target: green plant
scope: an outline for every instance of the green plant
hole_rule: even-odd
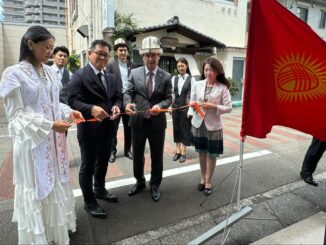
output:
[[[123,15],[116,11],[115,14],[115,27],[113,31],[113,33],[111,37],[113,42],[118,38],[122,38],[126,41],[130,51],[131,49],[129,40],[133,35],[138,33],[137,28],[138,28],[132,14]]]
[[[229,80],[231,85],[229,89],[231,96],[233,96],[238,92],[240,91],[237,85],[237,83],[234,79],[230,78],[227,79]]]
[[[68,62],[67,66],[69,70],[73,73],[74,72],[80,68],[80,60],[76,55],[72,54],[68,57]]]

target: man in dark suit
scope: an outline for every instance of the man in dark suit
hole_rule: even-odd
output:
[[[132,129],[133,141],[133,166],[134,176],[137,182],[129,192],[129,196],[135,195],[145,188],[144,165],[144,151],[147,138],[148,139],[151,153],[151,176],[150,183],[152,199],[156,202],[160,200],[160,193],[159,188],[162,179],[163,165],[163,153],[165,134],[165,130],[167,125],[165,113],[157,112],[161,109],[168,108],[172,102],[172,90],[171,75],[158,67],[159,58],[162,53],[159,41],[156,37],[151,36],[146,38],[142,41],[140,53],[143,57],[144,66],[131,70],[128,88],[124,96],[124,102],[125,110],[131,117],[129,123]],[[149,111],[136,113],[135,109],[139,111],[147,110]]]
[[[115,75],[116,81],[117,81],[119,90],[124,94],[127,89],[128,83],[128,78],[130,74],[130,70],[135,67],[134,64],[127,59],[128,55],[128,47],[126,43],[122,38],[118,38],[114,43],[114,48],[115,54],[117,58],[113,61],[109,63],[107,67],[107,71]],[[117,133],[120,121],[120,117],[122,119],[124,130],[124,155],[132,160],[133,156],[131,150],[131,140],[132,136],[131,133],[131,129],[128,125],[129,119],[129,115],[123,114],[114,120],[115,126],[115,130],[112,145],[112,149],[110,158],[109,162],[115,162],[116,158],[117,148]]]
[[[111,202],[118,202],[118,197],[108,192],[105,188],[105,180],[114,130],[114,120],[120,112],[121,102],[121,94],[119,90],[112,74],[108,73],[104,70],[108,62],[110,49],[110,45],[105,40],[96,40],[92,43],[88,54],[89,64],[83,68],[74,73],[68,87],[70,92],[68,101],[71,108],[78,110],[82,113],[85,119],[95,118],[97,122],[85,122],[78,125],[77,132],[77,136],[81,152],[81,165],[79,175],[79,181],[85,203],[85,210],[95,217],[102,218],[106,218],[106,212],[98,204],[95,198],[99,198]],[[94,192],[93,189],[93,178],[94,180]]]
[[[317,167],[317,165],[324,153],[326,149],[326,142],[313,137],[312,141],[307,151],[303,162],[302,167],[300,174],[303,180],[307,183],[314,186],[318,186],[318,182],[314,181],[313,174]]]
[[[68,63],[69,51],[65,46],[58,46],[54,48],[53,53],[53,62],[54,62],[52,66],[57,75],[61,81],[63,87],[61,91],[60,92],[60,102],[65,103],[63,104],[68,104],[68,96],[67,85],[70,80],[72,75],[66,67],[67,63]]]

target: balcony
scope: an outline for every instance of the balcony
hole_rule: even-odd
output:
[[[19,9],[20,10],[9,8],[11,9],[7,8],[9,9],[4,9],[5,14],[7,15],[11,15],[20,16],[24,17],[24,11],[23,11]]]
[[[25,3],[25,5],[26,7],[31,6],[39,6],[40,5],[40,1],[38,0],[26,0]]]
[[[25,10],[26,14],[39,14],[40,12],[40,8],[30,7],[26,7]]]
[[[22,3],[10,2],[7,1],[2,3],[2,7],[5,9],[6,8],[12,8],[23,9],[24,5]]]
[[[29,16],[25,16],[26,23],[27,22],[29,22],[40,21],[40,17],[38,16],[33,15]]]

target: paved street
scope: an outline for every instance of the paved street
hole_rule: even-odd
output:
[[[225,154],[218,159],[214,180],[217,185],[214,194],[201,205],[206,196],[196,190],[196,186],[200,178],[197,155],[193,148],[189,148],[187,161],[183,164],[173,162],[174,148],[171,122],[170,117],[167,131],[164,155],[164,179],[161,186],[161,201],[155,204],[151,199],[148,186],[141,194],[129,198],[127,193],[134,182],[132,171],[132,161],[122,156],[123,138],[121,127],[118,135],[119,149],[117,162],[109,165],[107,176],[107,187],[121,198],[118,204],[100,202],[101,206],[107,210],[109,214],[107,220],[99,220],[88,216],[83,209],[83,203],[80,193],[77,177],[80,164],[80,156],[75,129],[70,130],[68,140],[71,176],[76,200],[78,231],[71,236],[71,244],[105,244],[117,242],[124,244],[184,244],[190,241],[225,218],[227,208],[231,198],[235,179],[236,171],[230,172],[238,164],[239,144],[239,135],[241,120],[241,108],[235,108],[232,113],[223,116],[225,127],[224,132]],[[316,174],[321,183],[318,188],[308,186],[298,178],[303,157],[311,139],[309,135],[283,127],[275,127],[267,139],[259,139],[248,137],[245,143],[241,198],[245,204],[254,208],[254,212],[246,219],[241,220],[233,227],[227,240],[228,244],[248,244],[290,225],[320,211],[326,211],[325,201],[326,177],[324,173],[326,169],[325,158],[323,158],[318,166]],[[13,190],[12,179],[11,147],[10,140],[7,136],[5,120],[1,119],[0,168],[0,229],[2,234],[8,234],[0,237],[0,243],[17,243],[17,228],[15,224],[11,223]],[[146,149],[146,161],[145,165],[146,173],[150,174],[150,161],[149,150]],[[213,239],[209,243],[220,243],[221,234]]]

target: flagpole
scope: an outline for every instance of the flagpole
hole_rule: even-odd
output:
[[[239,173],[238,180],[238,184],[237,201],[237,210],[238,212],[241,208],[240,202],[241,196],[241,184],[242,170],[243,160],[244,146],[244,142],[245,138],[243,137],[242,136],[240,143],[240,148],[239,163],[237,167],[238,167],[238,175]]]

